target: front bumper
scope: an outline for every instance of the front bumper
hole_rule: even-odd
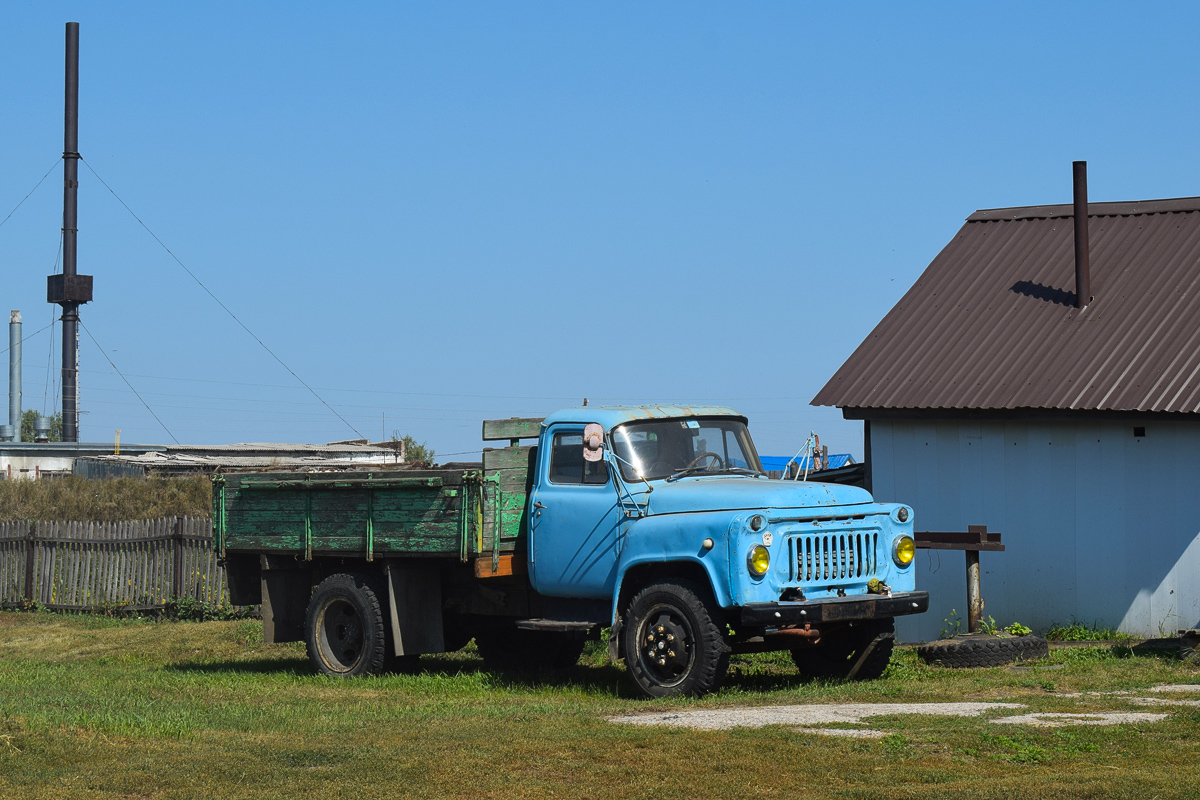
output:
[[[886,618],[925,612],[928,608],[928,591],[915,591],[885,595],[864,595],[808,601],[760,603],[749,604],[740,608],[740,626],[745,627],[774,627],[809,623],[842,622]]]

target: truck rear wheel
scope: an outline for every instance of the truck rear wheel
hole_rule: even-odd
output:
[[[305,635],[308,657],[316,672],[337,677],[352,677],[382,673],[387,659],[387,635],[379,595],[364,576],[356,574],[336,574],[323,580],[313,593],[306,614]]]
[[[709,593],[689,582],[653,584],[637,593],[630,603],[623,628],[625,658],[631,676],[640,691],[650,697],[663,697],[679,695],[698,696],[718,688],[726,674],[730,649],[705,599]]]
[[[839,679],[874,680],[881,676],[889,663],[894,644],[894,619],[889,618],[858,623],[832,632],[826,640],[814,646],[792,649],[793,660],[802,676],[812,679]]]

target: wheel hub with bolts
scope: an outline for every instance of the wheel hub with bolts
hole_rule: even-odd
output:
[[[692,656],[687,629],[669,608],[663,607],[648,617],[639,637],[639,654],[643,664],[661,682],[668,684],[681,679],[686,675]]]

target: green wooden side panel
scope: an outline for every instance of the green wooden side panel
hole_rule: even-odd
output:
[[[542,418],[515,418],[495,420],[485,420],[482,425],[482,437],[485,441],[539,438]]]
[[[333,477],[301,473],[229,474],[214,478],[214,538],[217,549],[358,554],[362,555],[433,554],[467,557],[479,537],[481,474],[477,471],[451,470],[391,473],[340,473]]]
[[[495,531],[499,529],[500,551],[511,551],[528,526],[528,499],[531,489],[537,450],[536,446],[519,446],[495,449],[484,449],[483,454],[484,480],[483,552],[492,552],[495,548]]]

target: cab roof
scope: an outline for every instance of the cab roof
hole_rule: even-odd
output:
[[[577,423],[598,423],[607,431],[623,423],[643,420],[700,417],[730,417],[738,419],[745,423],[747,418],[729,407],[697,405],[614,405],[612,406],[591,406],[563,409],[548,416],[542,422],[543,427],[562,422]]]

